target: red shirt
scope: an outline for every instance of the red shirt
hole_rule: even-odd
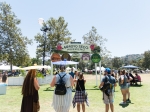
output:
[[[141,78],[138,74],[136,77],[138,80],[139,81],[141,81]]]

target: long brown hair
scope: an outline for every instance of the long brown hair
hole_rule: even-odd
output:
[[[121,70],[123,76],[124,74],[125,76],[126,71],[125,73],[125,70]]]
[[[22,95],[24,96],[33,95],[35,91],[34,83],[34,79],[36,75],[36,70],[34,69],[30,69],[32,70],[29,70],[26,77],[25,78],[22,88]]]
[[[80,72],[79,72],[78,76],[79,74],[79,76],[80,81],[83,77],[83,74],[84,73]]]

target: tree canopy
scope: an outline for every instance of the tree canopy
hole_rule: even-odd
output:
[[[52,49],[56,47],[58,43],[65,43],[65,44],[70,42],[71,40],[70,34],[71,36],[71,34],[67,28],[68,24],[69,23],[66,23],[63,17],[59,17],[58,19],[51,18],[42,25],[45,25],[51,29],[51,30],[47,32],[46,45],[46,47],[45,51],[47,52],[51,51],[50,50],[51,47]],[[39,32],[35,37],[35,41],[40,44],[39,45],[40,48],[37,49],[37,53],[38,57],[42,57],[43,48],[44,44],[44,40],[45,42],[43,35],[42,36]]]
[[[26,59],[29,58],[28,52],[26,48],[27,44],[31,44],[32,41],[27,38],[28,37],[23,36],[21,30],[18,26],[21,22],[22,21],[18,19],[14,12],[12,12],[11,7],[10,5],[5,3],[6,2],[0,2],[0,60],[5,60],[10,63],[17,65],[21,65],[25,63]]]
[[[97,51],[99,52],[97,53],[101,53],[101,56],[105,56],[108,55],[109,52],[104,45],[106,44],[104,43],[108,40],[105,38],[104,38],[97,33],[97,29],[93,26],[91,30],[89,31],[90,32],[84,35],[83,35],[82,39],[83,38],[85,44],[90,44],[88,45],[94,44],[96,46],[95,49]]]
[[[143,66],[143,67],[147,69],[147,68],[150,69],[150,51],[145,51],[144,53]]]

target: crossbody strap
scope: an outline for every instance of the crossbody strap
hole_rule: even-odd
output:
[[[77,82],[78,84],[81,91],[82,91],[81,87],[80,86],[78,80]]]

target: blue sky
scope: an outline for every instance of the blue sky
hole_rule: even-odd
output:
[[[44,18],[45,21],[52,17],[57,19],[58,17],[63,16],[68,24],[68,30],[72,33],[71,37],[77,41],[83,42],[82,36],[90,31],[93,26],[97,28],[98,34],[102,36],[108,40],[105,44],[106,48],[111,52],[112,57],[117,56],[123,56],[129,54],[139,54],[144,53],[144,51],[150,50],[150,36],[150,0],[6,0],[4,1],[12,6],[12,10],[21,21],[20,27],[24,36],[26,36],[31,39],[34,39],[34,36],[38,33],[42,33],[39,28],[41,27],[38,23],[38,18]],[[37,44],[35,42],[32,46],[28,46],[28,50],[31,57],[35,57],[35,52]]]

